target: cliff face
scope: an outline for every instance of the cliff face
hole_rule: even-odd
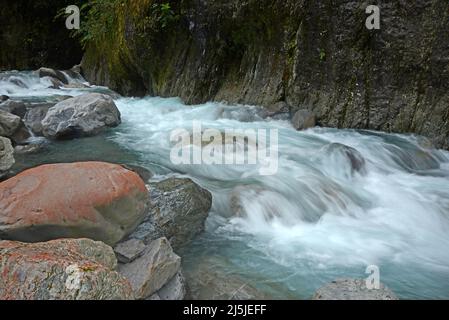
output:
[[[89,43],[83,62],[83,70],[89,81],[109,86],[125,94],[148,94],[164,96],[179,96],[189,104],[213,100],[263,105],[268,107],[279,101],[286,101],[293,110],[306,108],[315,111],[321,125],[342,128],[363,128],[396,132],[413,132],[429,136],[438,146],[449,148],[449,8],[446,0],[387,1],[308,0],[194,0],[171,2],[177,20],[161,29],[145,23],[155,17],[149,0],[136,0],[117,11],[118,21],[109,41]],[[365,26],[365,7],[377,3],[381,9],[381,29],[369,31]]]
[[[45,66],[62,69],[67,69],[80,62],[82,55],[82,50],[77,40],[70,38],[70,32],[65,27],[64,19],[54,19],[60,9],[65,7],[70,4],[76,4],[81,2],[78,0],[16,0],[12,1],[8,0],[0,5],[0,70],[9,70],[14,69],[23,70],[36,69],[42,66]]]

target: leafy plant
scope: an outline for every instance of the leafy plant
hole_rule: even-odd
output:
[[[319,52],[320,61],[324,61],[326,58],[326,53],[324,49],[320,49]]]
[[[155,18],[161,29],[165,29],[169,24],[175,21],[179,18],[174,12],[171,7],[170,3],[156,3],[152,5],[152,10],[154,14]]]

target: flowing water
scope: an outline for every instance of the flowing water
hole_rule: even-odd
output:
[[[188,279],[205,273],[222,274],[224,278],[237,277],[267,297],[279,299],[308,299],[318,287],[337,278],[348,277],[366,278],[365,269],[372,264],[379,267],[381,280],[401,298],[449,299],[449,152],[434,149],[425,139],[410,135],[387,134],[378,132],[316,128],[301,132],[294,130],[288,121],[261,119],[258,107],[212,103],[188,107],[178,99],[148,98],[120,98],[115,100],[122,114],[122,125],[100,136],[72,141],[50,143],[38,154],[18,157],[17,170],[42,163],[81,160],[100,160],[142,165],[159,175],[176,174],[189,176],[213,194],[213,206],[204,233],[182,251],[184,269]],[[230,129],[278,129],[279,153],[278,170],[275,175],[261,176],[256,165],[174,165],[170,160],[171,143],[169,138],[172,131],[181,127],[191,131],[193,121],[201,121],[203,128]],[[0,94],[8,94],[11,98],[32,101],[51,100],[56,95],[66,94],[75,95],[87,90],[105,92],[108,88],[54,90],[46,88],[49,84],[30,73],[13,73],[26,87],[11,83],[12,74],[0,75]],[[208,290],[196,282],[192,292],[199,297]]]

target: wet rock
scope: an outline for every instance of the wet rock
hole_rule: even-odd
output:
[[[138,175],[118,165],[99,162],[82,162],[78,163],[44,165],[24,171],[10,179],[0,183],[0,239],[4,239],[31,242],[45,241],[60,238],[78,238],[83,237],[102,241],[110,245],[114,245],[135,229],[145,216],[148,202],[148,193],[144,183]]]
[[[270,118],[276,120],[288,120],[290,117],[290,110],[291,108],[285,101],[281,101],[274,104],[270,105],[266,108],[263,110],[262,117],[265,118]]]
[[[15,147],[14,148],[14,154],[22,155],[29,154],[33,154],[38,152],[42,150],[42,144],[28,144],[26,145],[19,145]]]
[[[146,247],[145,243],[143,241],[135,239],[131,239],[124,242],[118,244],[114,249],[114,251],[116,254],[118,261],[122,263],[129,263],[141,256]]]
[[[35,105],[31,108],[29,109],[25,115],[24,120],[25,125],[35,134],[38,135],[42,135],[43,128],[42,125],[42,121],[45,117],[49,109],[55,105],[53,104],[38,104],[40,105]]]
[[[147,243],[150,241],[162,236],[167,237],[175,250],[189,243],[196,236],[204,230],[205,221],[207,217],[212,204],[212,195],[206,190],[202,188],[189,179],[172,178],[159,182],[149,184],[150,193],[152,201],[152,205],[144,222],[132,233],[130,237],[140,239]]]
[[[146,182],[147,182],[153,177],[153,173],[149,170],[143,167],[135,165],[123,164],[122,165],[123,167],[128,170],[132,171],[136,173]]]
[[[299,130],[303,130],[317,126],[316,125],[316,115],[312,112],[308,110],[303,109],[298,111],[297,111],[293,117],[292,122],[293,125],[295,129]]]
[[[73,89],[83,89],[88,88],[90,87],[86,85],[81,83],[69,83],[71,84],[67,84],[63,86],[64,88]]]
[[[121,122],[120,113],[112,99],[106,95],[95,93],[90,93],[62,101],[49,109],[45,117],[42,121],[42,127],[44,136],[55,139],[68,139],[86,136],[92,136],[97,134],[108,127],[117,127]]]
[[[103,243],[85,239],[67,239],[41,243],[31,244],[9,241],[0,241],[0,300],[102,300],[133,299],[133,294],[129,282],[114,271],[117,264],[112,248]]]
[[[379,289],[367,289],[366,280],[360,279],[339,279],[341,280],[336,280],[325,286],[317,290],[312,299],[315,300],[398,300],[394,293],[389,289],[385,285],[381,284]]]
[[[11,143],[10,139],[4,137],[0,137],[0,179],[5,173],[5,171],[9,170],[14,164],[15,163],[14,154],[14,150]]]
[[[27,110],[25,103],[17,101],[9,100],[7,100],[0,105],[0,110],[10,113],[17,116],[23,119]]]
[[[137,299],[144,299],[150,297],[163,287],[179,272],[181,264],[181,258],[174,253],[167,239],[165,238],[161,238],[151,242],[144,251],[141,257],[128,264],[119,264],[119,273],[130,281],[132,288]]]
[[[195,263],[194,269],[185,273],[189,289],[189,294],[188,299],[199,300],[261,300],[270,299],[270,297],[258,290],[250,283],[238,275],[225,272],[222,268],[227,265],[226,261],[220,257],[211,257],[204,259],[204,258]]]
[[[8,100],[9,100],[9,96],[5,95],[0,95],[0,103],[4,102]]]
[[[50,82],[51,86],[50,84],[49,88],[54,89],[59,89],[65,86],[63,82],[56,78],[52,77],[45,77],[42,79],[46,79]]]
[[[170,280],[157,292],[157,296],[158,296],[160,300],[167,300],[172,301],[183,300],[186,296],[186,286],[184,277],[182,273],[183,272],[179,272]]]
[[[48,68],[41,67],[37,72],[40,78],[47,77],[53,78],[57,80],[58,80],[64,84],[68,84],[68,80],[64,74],[60,71]]]
[[[328,159],[331,163],[327,165],[332,166],[338,165],[342,168],[349,168],[347,170],[351,176],[355,173],[366,174],[366,162],[364,158],[360,152],[354,148],[338,143],[332,143],[325,147],[325,151],[327,154]],[[340,171],[343,172],[343,169]]]

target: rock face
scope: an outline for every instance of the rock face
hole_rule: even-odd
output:
[[[141,239],[147,243],[162,236],[167,237],[172,245],[176,250],[187,244],[196,236],[204,230],[205,220],[207,219],[212,203],[212,197],[209,191],[202,188],[189,179],[170,178],[159,183],[150,183],[149,188],[152,201],[152,205],[147,216],[144,221],[130,236],[132,238]]]
[[[45,165],[27,170],[8,180],[0,183],[0,239],[4,239],[31,242],[45,241],[60,238],[75,238],[84,237],[102,241],[108,244],[113,245],[130,233],[143,219],[147,210],[148,198],[148,193],[144,183],[138,175],[118,165],[98,162],[84,162],[80,163]]]
[[[365,280],[359,279],[340,279],[342,280],[337,280],[319,289],[314,295],[313,300],[398,300],[394,293],[385,286],[386,285],[381,284],[379,289],[368,290]]]
[[[68,239],[32,244],[8,241],[0,241],[0,300],[101,300],[134,299],[130,283],[114,271],[117,264],[112,248],[103,243],[85,239]]]
[[[125,21],[126,27],[119,24],[109,32],[114,34],[115,42],[99,41],[88,44],[82,67],[86,79],[92,83],[107,85],[123,94],[151,94],[157,96],[179,96],[188,103],[194,104],[212,100],[268,106],[282,100],[292,107],[292,112],[302,109],[314,111],[322,126],[344,128],[363,128],[395,132],[413,132],[426,135],[439,147],[449,148],[448,112],[449,98],[449,35],[449,13],[446,2],[439,0],[421,0],[404,3],[385,1],[380,4],[381,30],[369,30],[365,27],[367,2],[352,0],[335,1],[331,0],[309,1],[286,0],[264,1],[255,0],[207,1],[180,1],[171,3],[177,19],[163,28],[154,23],[149,25],[140,23],[151,10],[149,1],[139,0],[137,5],[143,10],[120,10],[119,21]]]
[[[303,130],[317,126],[316,125],[316,117],[314,113],[307,110],[298,110],[293,117],[292,122],[293,125],[295,129],[299,130]]]
[[[11,142],[8,138],[2,137],[0,137],[0,178],[3,176],[4,172],[8,170],[13,166],[15,162],[14,155],[14,149],[12,146]]]
[[[64,27],[65,17],[55,18],[63,7],[75,4],[81,6],[82,2],[78,0],[37,0],[33,1],[20,1],[8,2],[8,6],[0,7],[0,19],[2,26],[0,33],[0,41],[1,45],[0,58],[0,70],[34,70],[45,65],[54,68],[66,69],[79,62],[82,56],[82,50],[81,45],[70,37],[70,30]]]
[[[161,238],[151,242],[145,249],[141,257],[138,258],[130,263],[119,265],[119,273],[129,280],[131,284],[137,299],[144,299],[150,297],[163,287],[179,272],[181,264],[181,258],[173,253],[171,246],[166,238]]]
[[[42,121],[42,130],[44,135],[49,138],[60,139],[67,139],[94,135],[108,127],[113,127],[118,126],[121,122],[120,113],[117,108],[111,97],[101,94],[95,93],[91,93],[65,100],[57,104],[53,107],[49,109],[45,117]]]

